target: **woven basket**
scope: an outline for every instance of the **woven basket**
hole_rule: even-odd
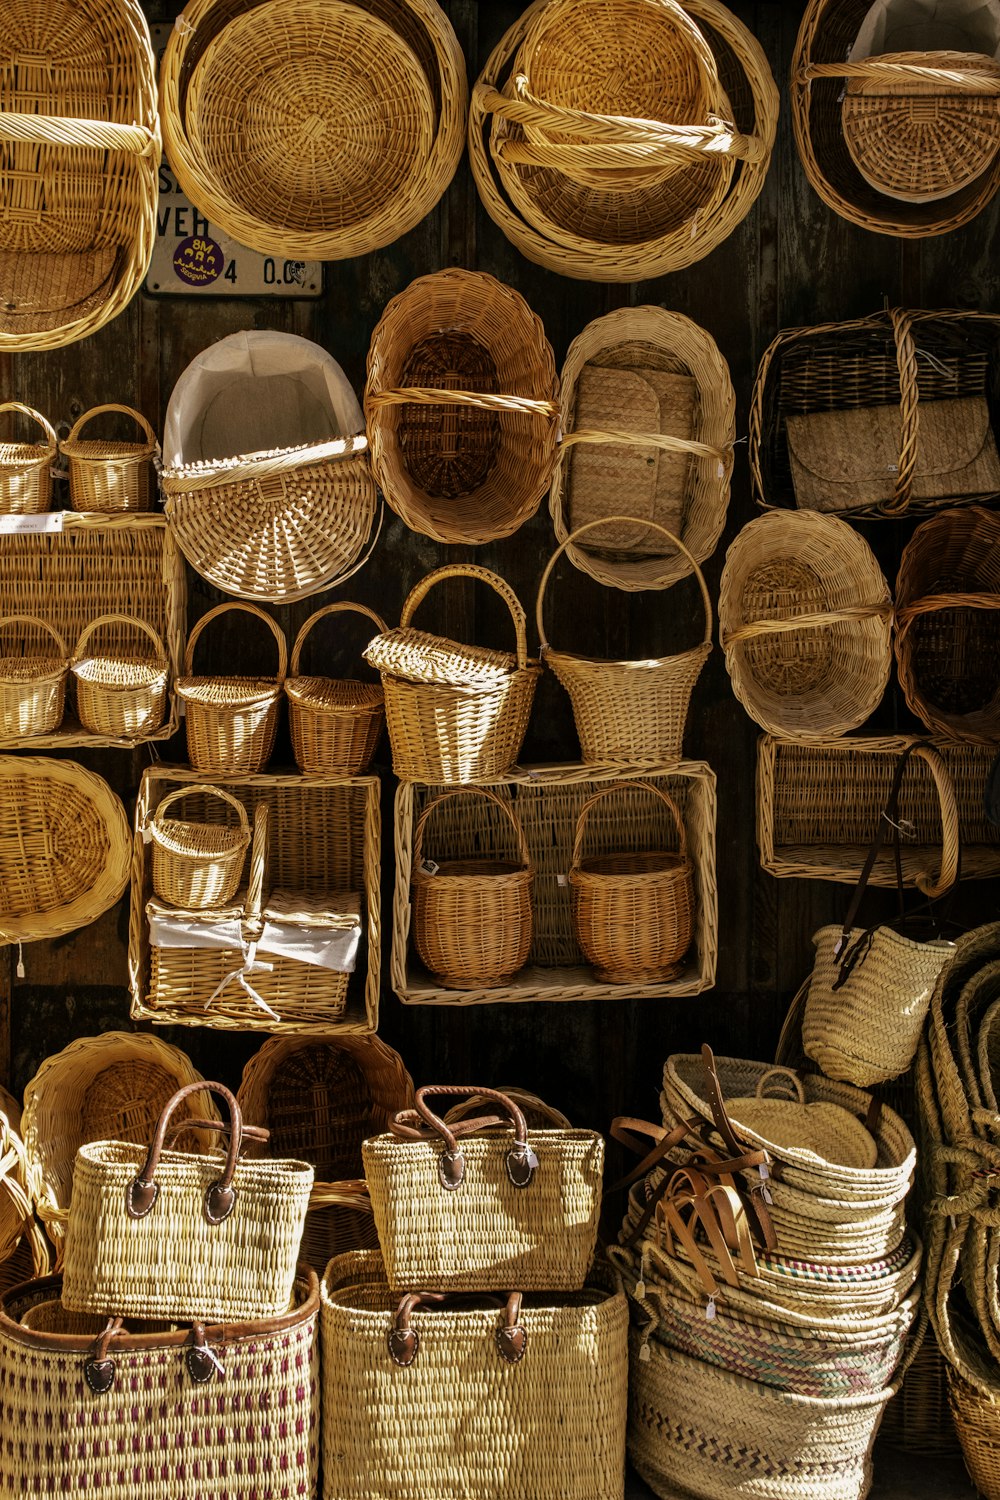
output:
[[[101,777],[70,760],[10,755],[0,756],[0,943],[16,943],[52,938],[89,924],[116,903],[129,880],[130,836],[122,802]]]
[[[60,445],[60,452],[68,461],[71,506],[74,510],[84,512],[144,512],[152,509],[156,493],[155,463],[160,459],[160,449],[154,431],[145,417],[131,407],[111,404],[94,407],[80,417]],[[96,417],[109,412],[119,413],[133,419],[142,430],[146,441],[139,443],[89,439],[85,441],[80,437],[84,427]]]
[[[548,501],[558,542],[568,543],[569,531],[618,511],[627,490],[629,514],[671,528],[699,563],[714,551],[726,519],[735,435],[735,399],[727,366],[711,336],[684,316],[655,306],[618,309],[590,322],[571,343],[560,377],[560,443]],[[586,546],[568,545],[570,561],[602,583],[629,590],[664,586],[680,579],[690,568],[685,556],[663,545],[662,535],[649,524],[618,527],[606,522],[605,530]]]
[[[140,738],[156,732],[166,719],[170,665],[162,639],[147,621],[122,615],[105,615],[94,620],[79,637],[71,666],[75,684],[77,713],[83,727],[93,733],[116,738]],[[152,657],[123,652],[120,646],[108,653],[87,652],[85,648],[92,635],[107,625],[123,624],[144,634],[152,641],[155,651]]]
[[[5,142],[4,166],[0,174],[0,279],[6,291],[0,321],[0,352],[56,349],[95,332],[124,309],[146,274],[154,240],[160,146],[154,62],[148,26],[137,0],[111,4],[106,0],[16,0],[7,8],[0,64],[7,79],[0,132]]]
[[[585,827],[593,806],[624,789],[612,786],[599,790],[583,805],[578,818],[568,879],[572,892],[574,929],[581,948],[600,982],[637,984],[667,982],[677,974],[692,940],[695,903],[691,862],[687,852],[687,835],[682,817],[669,795],[654,783],[623,783],[623,787],[643,788],[667,806],[674,820],[680,846],[677,852],[583,854]]]
[[[16,624],[23,627],[17,634],[22,650],[14,653],[0,649],[0,736],[18,738],[46,734],[58,729],[63,717],[69,656],[65,642],[57,630],[44,620],[28,615],[16,614],[0,619],[0,635]],[[43,644],[41,653],[25,651],[25,637],[40,634],[50,637]],[[57,649],[55,653],[50,647],[53,641]]]
[[[607,661],[554,650],[548,644],[544,628],[543,605],[545,590],[560,554],[584,533],[628,518],[612,516],[580,526],[556,549],[543,571],[536,600],[536,618],[541,656],[570,695],[584,763],[665,764],[680,758],[691,694],[712,648],[712,607],[704,577],[692,555],[678,538],[654,521],[647,525],[658,532],[687,559],[699,585],[705,616],[705,634],[699,646],[672,656],[632,661]]]
[[[381,672],[394,772],[400,779],[440,783],[488,780],[505,772],[516,760],[522,745],[541,666],[528,658],[524,610],[510,586],[496,574],[475,565],[445,565],[423,578],[406,598],[398,629],[376,637],[364,652],[365,659]],[[506,604],[515,625],[516,654],[463,645],[411,628],[412,617],[430,589],[447,578],[466,577],[488,584]]]
[[[740,224],[762,188],[776,131],[779,96],[764,53],[747,28],[716,0],[693,0],[683,7],[651,6],[625,0],[595,8],[564,0],[553,10],[548,0],[536,0],[494,48],[472,94],[468,137],[473,173],[484,207],[506,236],[529,260],[578,279],[620,282],[641,280],[686,266],[708,254]],[[708,85],[708,110],[698,109],[698,85],[687,95],[697,123],[628,117],[627,90],[647,96],[662,89],[671,69],[657,60],[665,44],[673,57],[682,29],[689,56],[697,55],[702,81]],[[525,73],[533,67],[525,51],[530,38],[542,44],[543,58],[536,57],[547,96],[532,91]],[[585,76],[578,84],[572,77],[573,56],[586,58]],[[600,113],[587,110],[598,100],[605,102]],[[582,103],[555,104],[554,96]]]
[[[184,658],[184,676],[175,681],[175,691],[186,707],[185,727],[190,764],[203,773],[220,776],[252,775],[262,770],[269,760],[274,745],[287,667],[287,644],[282,630],[266,612],[249,603],[221,603],[200,618],[189,635]],[[195,646],[207,624],[229,612],[242,612],[265,623],[278,646],[277,677],[192,676]]]
[[[945,511],[920,525],[903,550],[897,582],[896,649],[899,678],[909,708],[933,731],[947,738],[994,745],[1000,735],[1000,692],[990,665],[1000,647],[1000,519],[979,506],[966,509]]]
[[[412,872],[412,929],[414,945],[422,961],[444,987],[457,990],[506,986],[527,961],[532,939],[532,889],[534,877],[528,845],[511,804],[485,788],[469,788],[465,792],[445,793],[426,805],[414,828]],[[478,796],[491,801],[501,809],[514,831],[517,847],[515,860],[495,858],[424,860],[423,839],[427,821],[442,802],[456,796]]]
[[[836,736],[861,725],[878,706],[888,682],[891,664],[890,626],[891,602],[888,585],[869,545],[843,521],[809,511],[763,515],[745,526],[727,552],[719,596],[720,634],[733,689],[748,714],[770,732],[810,739]]]
[[[50,1264],[48,1242],[35,1216],[36,1174],[20,1134],[21,1112],[15,1101],[3,1091],[0,1114],[0,1283],[4,1280],[6,1270],[16,1256],[17,1265],[24,1268],[24,1279],[34,1274],[45,1274]]]
[[[263,254],[305,259],[332,260],[365,255],[399,238],[424,219],[447,188],[463,152],[468,93],[463,55],[450,21],[435,0],[400,0],[363,7],[306,0],[291,11],[275,3],[253,5],[247,0],[199,0],[185,12],[186,27],[173,29],[164,54],[162,76],[163,129],[170,160],[185,193],[225,233]]]
[[[948,1397],[947,1365],[938,1347],[932,1330],[927,1328],[922,1345],[909,1367],[897,1393],[887,1407],[880,1435],[880,1443],[913,1454],[928,1457],[955,1453],[959,1446]]]
[[[391,508],[414,530],[445,543],[481,543],[510,535],[535,512],[552,479],[557,429],[557,379],[553,353],[541,323],[518,293],[485,273],[450,268],[415,280],[389,303],[376,326],[369,349],[364,403],[375,476]]]
[[[196,792],[200,797],[220,800],[237,813],[238,824],[206,823],[164,818],[168,808],[193,794],[196,788],[182,787],[164,796],[146,825],[153,845],[152,862],[152,882],[155,893],[162,900],[187,909],[202,909],[225,905],[234,897],[239,886],[246,854],[251,838],[246,809],[240,801],[221,788],[199,785]]]
[[[764,353],[755,379],[750,418],[749,452],[754,498],[764,508],[795,506],[871,518],[937,510],[944,504],[981,501],[1000,493],[1000,461],[990,415],[1000,371],[1000,317],[952,310],[917,311],[893,308],[857,320],[782,331]]]
[[[809,0],[801,22],[792,62],[792,117],[797,147],[809,182],[825,203],[844,218],[870,231],[910,239],[949,232],[968,222],[990,201],[1000,181],[1000,161],[996,156],[995,101],[1000,91],[1000,65],[970,46],[966,51],[890,52],[882,56],[856,57],[854,44],[871,7],[870,0]]]
[[[299,675],[301,654],[307,636],[322,617],[345,612],[363,616],[383,632],[387,629],[383,619],[365,606],[344,601],[330,604],[314,612],[302,626],[293,645],[289,677],[283,685],[288,704],[289,724],[296,763],[303,772],[317,774],[354,775],[364,773],[368,768],[385,724],[384,697],[381,687],[371,683]]]
[[[58,442],[54,428],[40,412],[19,402],[0,403],[0,414],[7,412],[19,413],[42,428],[45,441],[30,443],[6,440],[0,443],[0,514],[35,514],[47,512],[51,506],[52,484],[51,469],[57,454]]]
[[[948,1391],[950,1410],[968,1474],[979,1493],[986,1500],[996,1500],[1000,1493],[1000,1442],[998,1438],[998,1401],[996,1392],[982,1392],[966,1381],[955,1370],[948,1368]]]

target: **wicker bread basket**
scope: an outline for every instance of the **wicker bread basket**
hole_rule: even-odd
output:
[[[157,483],[154,465],[160,459],[160,448],[151,425],[142,414],[130,407],[111,404],[92,408],[80,417],[60,445],[60,452],[68,461],[71,506],[74,510],[84,512],[143,512],[151,510],[157,494]],[[80,438],[82,431],[94,418],[110,412],[119,413],[133,419],[143,432],[144,441],[140,443]]]
[[[15,653],[0,647],[0,734],[4,737],[29,737],[49,733],[59,727],[63,717],[69,659],[66,644],[57,630],[43,619],[28,615],[14,614],[0,620],[0,641],[12,626],[20,626],[17,637],[22,649]],[[25,650],[27,636],[42,636],[41,652]]]
[[[274,620],[262,610],[249,603],[223,603],[201,617],[189,635],[184,660],[184,675],[175,682],[175,691],[185,705],[188,754],[192,765],[199,771],[220,776],[252,775],[263,769],[272,754],[287,667],[287,646],[283,632]],[[277,675],[273,678],[242,676],[192,676],[195,647],[206,626],[228,612],[241,612],[265,623],[278,647]]]
[[[344,601],[328,605],[314,612],[302,626],[293,644],[289,675],[284,684],[294,756],[299,768],[305,773],[354,775],[366,772],[385,725],[384,694],[379,685],[346,679],[336,680],[326,676],[299,675],[301,656],[306,639],[321,618],[345,612],[366,617],[383,633],[386,629],[385,621],[365,606]]]
[[[57,456],[58,442],[54,429],[41,413],[19,402],[0,403],[0,414],[6,412],[19,413],[42,428],[45,442],[21,442],[6,440],[0,443],[0,514],[35,514],[47,512],[51,506],[51,467]]]

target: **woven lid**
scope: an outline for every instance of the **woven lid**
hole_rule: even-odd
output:
[[[241,677],[186,677],[175,680],[175,692],[185,701],[216,708],[233,709],[248,708],[274,699],[281,694],[281,683],[276,679]]]
[[[74,676],[94,685],[111,689],[136,689],[152,687],[169,671],[169,665],[166,659],[118,656],[114,657],[92,657],[73,666]]]
[[[0,683],[40,683],[48,679],[56,680],[67,671],[67,662],[56,656],[10,656],[0,656]]]
[[[342,890],[313,895],[302,891],[278,888],[272,891],[264,906],[263,916],[272,921],[310,927],[349,931],[359,926],[361,918],[361,897],[359,892]]]
[[[350,713],[375,710],[385,701],[381,685],[347,679],[341,680],[315,676],[299,676],[285,680],[285,692],[289,699],[304,708],[330,712],[339,711]]]
[[[376,636],[363,652],[365,660],[380,671],[411,681],[483,689],[500,686],[517,671],[517,658],[514,653],[458,644],[442,637],[408,627],[400,627]],[[538,663],[528,663],[529,669],[540,670]]]
[[[727,1100],[727,1109],[734,1124],[744,1126],[777,1148],[792,1148],[812,1154],[818,1161],[851,1168],[868,1169],[877,1165],[878,1147],[873,1136],[860,1121],[839,1105],[823,1102],[803,1104],[795,1100],[762,1097],[743,1097]]]

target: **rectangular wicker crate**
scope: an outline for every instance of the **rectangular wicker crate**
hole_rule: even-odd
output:
[[[808,743],[765,735],[758,742],[757,789],[757,840],[762,867],[777,877],[811,878],[852,884],[858,879],[888,795],[898,755],[917,738],[912,736],[857,738]],[[1000,874],[1000,829],[988,822],[983,811],[983,794],[996,747],[934,740],[926,741],[944,763],[955,806],[960,859],[959,878],[991,878]],[[901,845],[904,884],[938,884],[946,842],[941,799],[927,763],[912,756],[905,771],[900,794],[900,819],[906,830]],[[881,850],[871,876],[871,884],[893,888],[897,881],[890,839]]]
[[[136,809],[129,938],[129,960],[132,1018],[167,1025],[207,1025],[216,1029],[291,1032],[371,1032],[377,1030],[380,974],[380,826],[379,781],[375,775],[350,778],[283,773],[261,774],[232,782],[202,775],[186,767],[156,765],[144,772]],[[151,813],[170,791],[199,784],[221,786],[244,804],[252,824],[255,806],[265,801],[270,815],[264,890],[287,889],[317,898],[344,891],[361,892],[362,938],[357,967],[348,982],[346,1008],[337,1020],[308,1021],[310,988],[322,976],[294,960],[280,960],[303,971],[300,997],[290,1018],[274,1023],[248,997],[244,1014],[230,1002],[223,1013],[211,1011],[210,996],[228,968],[220,955],[216,968],[198,961],[201,950],[181,947],[161,949],[158,963],[153,963],[146,906],[152,894],[152,845],[141,833]],[[184,802],[184,816],[200,816],[196,798]]]
[[[165,644],[173,678],[181,671],[186,628],[186,579],[182,557],[162,515],[132,514],[108,515],[57,512],[57,530],[10,529],[0,526],[0,590],[4,614],[34,614],[55,628],[64,639],[71,655],[85,626],[101,615],[118,612],[141,618],[153,627]],[[77,746],[130,746],[139,740],[98,736],[84,729],[76,719],[73,674],[69,674],[65,718],[57,731],[29,738],[0,736],[0,748],[38,749]],[[179,719],[173,690],[168,692],[168,718],[159,731],[143,739],[166,740],[177,730]],[[52,516],[5,518],[23,523],[54,520]],[[133,650],[139,637],[133,633],[127,639]],[[117,640],[116,631],[100,639]]]
[[[446,788],[405,783],[398,786],[395,804],[396,875],[393,914],[391,977],[394,991],[404,1003],[464,1005],[520,1001],[559,1001],[696,995],[715,983],[718,936],[717,891],[715,854],[716,778],[708,764],[683,760],[669,767],[631,771],[582,765],[520,767],[487,785],[502,797],[510,799],[523,827],[535,872],[533,893],[534,933],[527,966],[505,987],[463,991],[444,988],[422,965],[410,945],[413,827],[425,804]],[[577,946],[572,927],[568,875],[577,817],[586,800],[602,785],[625,780],[648,780],[662,787],[675,800],[684,821],[694,873],[695,913],[693,942],[680,974],[667,983],[649,985],[598,983]],[[441,807],[427,833],[426,850],[459,859],[510,846],[510,826],[501,809],[483,799],[456,797]],[[666,808],[654,809],[631,827],[636,850],[676,845]],[[614,818],[613,802],[596,806],[587,829],[598,839]]]

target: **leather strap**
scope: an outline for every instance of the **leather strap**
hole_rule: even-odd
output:
[[[538,1166],[538,1159],[528,1142],[526,1120],[520,1108],[512,1098],[498,1091],[478,1086],[431,1085],[416,1090],[414,1109],[397,1113],[390,1125],[392,1132],[404,1140],[423,1139],[436,1135],[444,1144],[445,1150],[438,1160],[439,1181],[444,1189],[452,1192],[461,1186],[465,1175],[465,1159],[459,1147],[459,1139],[499,1124],[513,1125],[514,1141],[504,1158],[507,1175],[513,1186],[524,1189],[530,1185]],[[472,1120],[449,1125],[429,1107],[426,1099],[439,1096],[476,1097],[498,1104],[503,1112],[503,1116],[482,1116]],[[422,1134],[418,1119],[424,1128]]]
[[[178,1089],[164,1107],[158,1120],[145,1162],[137,1175],[126,1188],[126,1212],[131,1219],[142,1219],[151,1212],[159,1195],[159,1186],[154,1179],[173,1113],[183,1100],[197,1093],[208,1091],[218,1095],[225,1101],[229,1114],[227,1151],[221,1176],[210,1184],[205,1193],[202,1211],[210,1224],[222,1223],[232,1211],[237,1196],[232,1181],[243,1144],[242,1112],[235,1096],[226,1086],[216,1082],[195,1082]]]
[[[225,1122],[197,1117],[186,1117],[182,1120],[171,1122],[165,1141],[165,1147],[169,1149],[177,1137],[188,1130],[228,1132],[231,1126]],[[242,1146],[267,1144],[271,1131],[265,1127],[251,1126],[244,1124]]]
[[[109,1318],[107,1325],[95,1341],[90,1354],[84,1362],[83,1369],[84,1377],[89,1388],[96,1395],[106,1394],[114,1384],[116,1373],[115,1365],[110,1352],[112,1342],[123,1330],[123,1319],[119,1316]]]
[[[393,1326],[387,1337],[388,1352],[393,1362],[402,1368],[408,1368],[417,1357],[421,1342],[419,1332],[411,1325],[412,1313],[424,1306],[460,1306],[463,1300],[486,1300],[503,1309],[503,1318],[495,1333],[495,1343],[501,1358],[508,1364],[519,1363],[524,1356],[527,1344],[527,1332],[521,1323],[522,1292],[512,1290],[504,1300],[491,1294],[476,1293],[451,1295],[438,1292],[416,1292],[404,1294],[397,1308]]]
[[[763,1149],[753,1147],[738,1137],[728,1116],[712,1050],[707,1043],[701,1047],[709,1103],[716,1128],[734,1158],[749,1152],[758,1158],[750,1164],[758,1171],[759,1182],[748,1189],[748,1198],[744,1200],[750,1215],[757,1226],[761,1243],[769,1251],[777,1249],[777,1240],[765,1198],[765,1182],[774,1174],[770,1157]]]

